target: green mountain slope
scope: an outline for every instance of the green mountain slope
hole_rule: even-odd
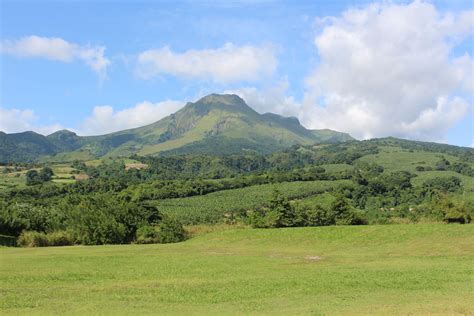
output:
[[[297,144],[307,145],[319,142],[339,142],[353,139],[348,134],[327,130],[309,130],[303,127],[296,118],[280,116],[272,113],[260,114],[250,108],[239,96],[211,94],[193,103],[189,103],[179,111],[152,124],[141,127],[100,136],[81,137],[70,131],[59,131],[46,137],[30,132],[0,135],[0,162],[17,161],[33,161],[46,154],[55,161],[100,157],[109,157],[128,156],[134,154],[144,155],[181,154],[197,152],[220,154],[239,153],[248,151],[268,153]]]

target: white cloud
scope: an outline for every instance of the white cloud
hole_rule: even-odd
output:
[[[110,60],[104,57],[105,47],[101,46],[81,46],[77,44],[68,42],[60,38],[33,36],[29,36],[14,40],[2,40],[0,47],[2,53],[24,58],[43,58],[55,61],[66,62],[71,62],[76,60],[80,60],[95,71],[103,80],[106,76],[106,72],[107,68],[110,64]]]
[[[82,135],[99,135],[132,128],[139,127],[156,122],[162,118],[175,112],[183,106],[184,106],[184,102],[172,101],[166,101],[155,103],[146,101],[136,104],[135,106],[118,111],[116,111],[110,106],[98,106],[94,107],[92,115],[85,120],[80,129],[79,133]]]
[[[358,9],[347,10],[339,17],[328,17],[319,21],[322,28],[314,41],[320,57],[320,64],[307,79],[307,89],[300,119],[312,128],[330,128],[348,132],[359,138],[381,137],[390,135],[404,137],[439,140],[451,126],[466,115],[471,105],[462,98],[463,93],[473,92],[473,56],[452,57],[454,47],[473,33],[473,10],[455,14],[438,12],[432,4],[420,0],[409,4],[377,3]]]
[[[58,130],[62,129],[61,125],[57,124],[47,125],[37,125],[38,118],[32,110],[26,109],[28,110],[12,109],[0,108],[0,131],[8,133],[14,133],[28,131],[34,131],[41,134],[46,135],[50,134]]]
[[[200,79],[212,81],[218,83],[228,83],[240,81],[256,81],[274,73],[277,63],[274,53],[274,49],[270,46],[257,47],[248,45],[246,46],[236,46],[231,43],[227,43],[222,47],[217,49],[189,50],[183,53],[176,53],[165,47],[158,49],[143,51],[138,57],[138,65],[136,71],[137,75],[145,79],[161,75],[170,75],[187,79]]]

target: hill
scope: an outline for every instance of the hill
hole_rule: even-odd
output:
[[[100,157],[122,157],[134,154],[144,155],[201,153],[216,154],[230,154],[248,152],[268,153],[297,144],[307,145],[319,142],[339,142],[353,139],[348,134],[327,130],[309,130],[303,127],[295,117],[283,117],[272,113],[260,114],[253,110],[239,96],[211,94],[193,103],[189,103],[179,111],[150,125],[100,136],[82,137],[66,130],[56,132],[46,137],[33,132],[28,132],[13,134],[0,133],[0,162],[25,162],[34,161],[43,156],[49,156],[49,161],[71,161],[75,159],[92,159]]]

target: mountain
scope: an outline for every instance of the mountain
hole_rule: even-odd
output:
[[[0,133],[0,162],[17,161],[34,161],[41,157],[49,156],[48,160],[61,161],[68,161],[76,159],[90,159],[105,157],[129,156],[133,154],[144,155],[164,155],[194,153],[223,154],[240,153],[248,151],[268,153],[297,144],[307,145],[320,142],[336,142],[353,140],[348,134],[327,130],[308,130],[301,125],[296,117],[284,117],[271,113],[259,114],[246,104],[243,99],[235,95],[225,95],[211,94],[193,103],[189,102],[180,110],[150,125],[99,136],[82,137],[66,130],[59,131],[45,137],[33,132],[28,132],[13,134]]]

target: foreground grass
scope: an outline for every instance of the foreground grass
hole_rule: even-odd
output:
[[[299,228],[264,230],[238,229],[219,231],[201,235],[183,243],[163,245],[137,245],[22,249],[0,248],[1,261],[0,280],[0,313],[41,314],[61,313],[90,314],[129,314],[136,313],[185,314],[408,314],[474,314],[474,225],[440,225],[394,225],[382,226]]]

